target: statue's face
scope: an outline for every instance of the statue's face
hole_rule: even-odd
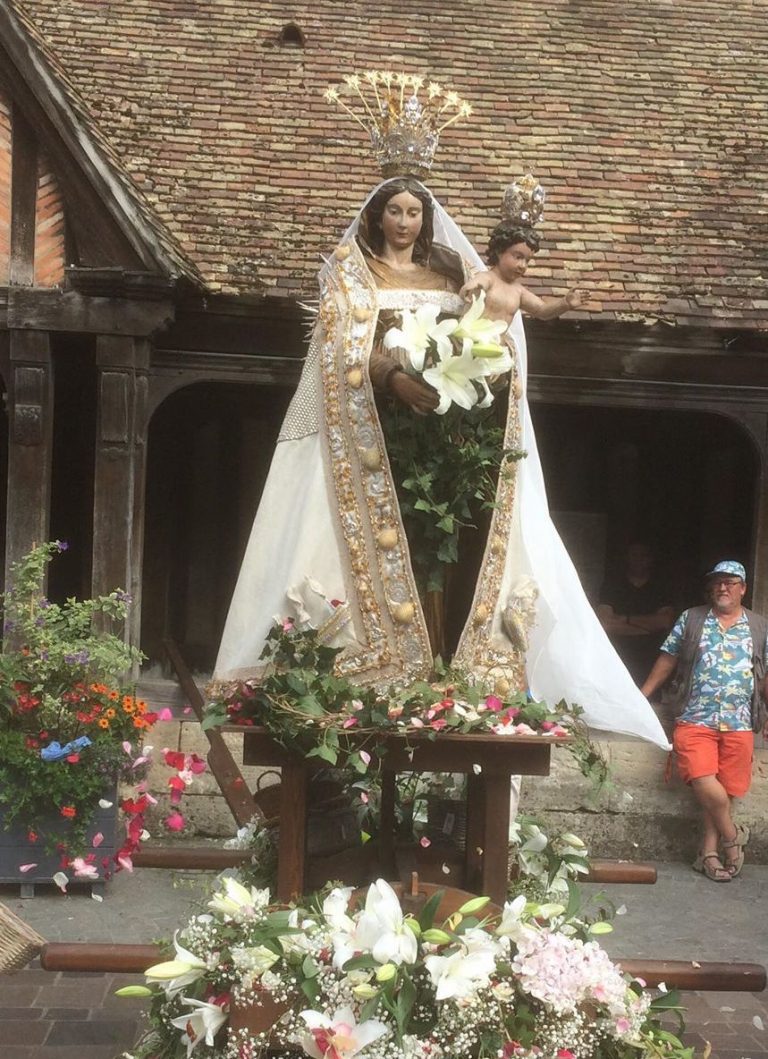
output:
[[[500,254],[496,267],[497,271],[505,282],[512,282],[522,278],[535,254],[533,250],[523,241],[510,246]]]
[[[409,192],[405,191],[395,195],[389,199],[385,205],[381,221],[384,240],[385,244],[396,250],[403,250],[413,246],[421,230],[423,218],[423,209],[421,201]]]

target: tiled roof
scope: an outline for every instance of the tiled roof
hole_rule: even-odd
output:
[[[365,133],[324,101],[320,92],[347,72],[374,67],[425,73],[454,88],[475,107],[472,119],[445,132],[431,188],[479,246],[496,220],[503,187],[513,176],[531,169],[548,188],[548,201],[533,289],[560,293],[575,280],[590,288],[605,317],[761,328],[768,319],[768,0],[513,0],[484,0],[480,5],[448,0],[382,0],[376,4],[339,0],[261,0],[27,0],[26,8],[124,167],[213,291],[307,295],[322,252],[327,252],[379,175],[365,148]],[[305,48],[280,45],[280,30],[291,21],[302,28]]]

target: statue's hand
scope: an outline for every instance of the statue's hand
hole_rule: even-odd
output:
[[[565,300],[569,308],[573,310],[583,307],[589,300],[589,293],[581,289],[575,289],[568,292],[565,296]]]
[[[480,277],[476,276],[467,281],[462,287],[459,292],[460,297],[467,301],[468,301],[481,291],[485,289]]]
[[[418,414],[425,415],[435,410],[440,402],[437,392],[427,384],[403,371],[396,371],[391,374],[388,381],[390,392],[399,400]]]

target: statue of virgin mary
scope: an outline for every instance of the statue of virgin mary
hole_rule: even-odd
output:
[[[459,316],[467,309],[458,289],[485,265],[457,225],[413,173],[424,171],[440,132],[416,98],[422,83],[415,80],[391,95],[405,101],[398,112],[390,105],[371,134],[385,172],[407,172],[375,187],[319,273],[319,309],[301,379],[282,426],[229,611],[214,674],[215,683],[260,678],[265,640],[276,619],[317,627],[324,642],[344,648],[336,658],[339,671],[361,685],[401,686],[430,676],[434,659],[422,593],[417,585],[376,398],[399,402],[416,414],[434,415],[439,395],[424,382],[403,369],[402,356],[382,348],[382,322],[399,312],[434,305],[440,314]],[[580,705],[591,728],[638,736],[667,748],[667,739],[653,711],[632,681],[600,625],[551,519],[525,392],[526,348],[522,318],[518,311],[504,337],[516,361],[517,382],[504,429],[504,447],[527,453],[499,475],[489,529],[470,607],[452,660],[463,672],[516,690],[527,688],[536,699]]]

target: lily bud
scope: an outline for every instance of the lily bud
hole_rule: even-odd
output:
[[[477,358],[482,358],[493,359],[502,356],[505,351],[503,347],[497,343],[481,343],[475,343],[472,347],[472,355]]]
[[[448,944],[455,940],[448,933],[440,929],[433,928],[423,932],[422,938],[425,942],[439,945]]]
[[[375,976],[377,981],[382,982],[386,982],[394,978],[397,972],[395,965],[391,963],[387,963],[378,968]]]
[[[472,914],[480,910],[488,904],[491,899],[487,896],[479,896],[468,901],[461,906],[458,910],[459,914],[466,915]]]

